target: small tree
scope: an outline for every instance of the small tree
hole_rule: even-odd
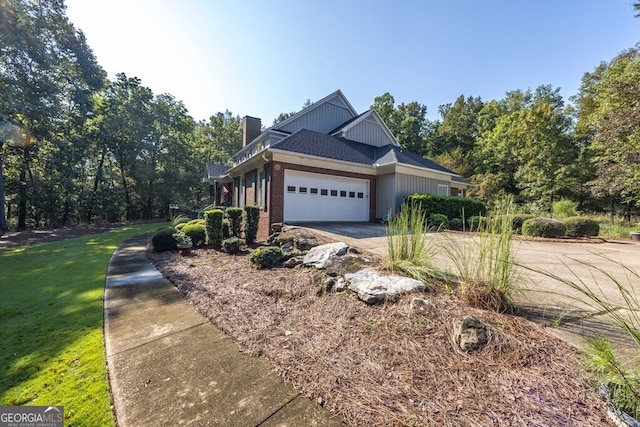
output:
[[[248,244],[252,244],[255,240],[257,235],[259,222],[260,207],[253,205],[249,206],[244,206],[244,219],[245,241]]]
[[[212,209],[214,210],[209,210],[204,213],[205,219],[205,223],[206,243],[210,245],[221,245],[222,241],[223,231],[222,227],[223,217],[223,211],[219,209]]]

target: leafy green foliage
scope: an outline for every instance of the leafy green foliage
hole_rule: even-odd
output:
[[[223,240],[222,245],[224,251],[230,254],[236,254],[240,252],[242,245],[243,240],[239,238],[234,236]]]
[[[529,219],[533,218],[536,216],[529,214],[514,214],[512,218],[512,229],[515,234],[522,234],[522,226],[524,222],[525,221]]]
[[[230,232],[232,236],[241,237],[242,225],[242,217],[243,209],[238,207],[231,207],[226,210],[226,214],[229,220],[230,228]]]
[[[434,229],[444,229],[448,228],[449,222],[447,216],[443,214],[433,213],[429,215],[428,220],[428,226]]]
[[[255,240],[257,236],[258,228],[259,224],[260,208],[254,205],[249,205],[244,207],[244,219],[245,241],[248,244],[252,244]]]
[[[223,229],[223,211],[220,209],[212,209],[214,210],[209,210],[204,213],[205,220],[205,224],[206,244],[211,245],[221,245],[222,241]]]
[[[563,237],[566,233],[566,227],[561,221],[550,218],[535,217],[537,218],[532,218],[525,221],[522,226],[522,234],[530,236],[550,238]]]
[[[483,215],[486,211],[486,205],[481,201],[469,198],[449,196],[441,196],[430,194],[420,194],[417,193],[403,197],[403,203],[409,206],[415,205],[421,209],[427,218],[430,214],[442,214],[449,218],[462,218],[463,214],[464,216]]]
[[[449,230],[462,231],[464,228],[464,221],[460,218],[453,218],[448,221],[448,228]]]
[[[566,230],[566,235],[574,237],[583,237],[598,236],[600,229],[598,222],[592,219],[584,217],[571,217],[563,220]]]
[[[577,209],[578,205],[577,203],[567,199],[563,199],[553,203],[552,208],[554,217],[560,219],[571,217],[575,217],[577,214]]]
[[[205,220],[201,219],[194,219],[185,224],[182,228],[181,231],[190,237],[194,245],[204,244],[206,241]]]
[[[251,253],[250,258],[251,262],[257,265],[261,269],[274,267],[280,264],[283,258],[283,254],[282,249],[278,246],[263,246],[256,249]]]
[[[479,215],[476,215],[472,216],[467,219],[467,223],[469,228],[469,230],[474,232],[483,230],[486,225],[487,221],[486,217]]]
[[[232,237],[231,231],[230,222],[228,218],[224,218],[223,221],[222,225],[223,229],[223,239],[226,239]]]
[[[177,243],[173,235],[176,233],[176,229],[174,227],[168,226],[158,229],[152,236],[152,244],[156,252],[171,251],[177,249]]]

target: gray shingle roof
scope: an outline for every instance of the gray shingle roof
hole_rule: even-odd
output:
[[[226,176],[227,172],[230,168],[229,166],[223,165],[216,165],[207,163],[206,166],[207,173],[209,178],[220,177]]]
[[[405,149],[390,144],[382,147],[374,147],[370,145],[309,130],[303,129],[283,139],[272,146],[272,148],[287,151],[354,163],[366,165],[381,165],[397,163],[425,168],[451,174],[456,178],[456,173],[431,160],[423,158]],[[460,178],[461,182],[467,182]]]

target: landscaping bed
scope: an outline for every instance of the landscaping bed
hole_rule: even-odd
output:
[[[578,426],[611,425],[592,384],[588,383],[575,350],[563,342],[550,336],[539,326],[522,318],[471,308],[454,294],[441,288],[419,295],[430,301],[427,310],[411,310],[410,303],[415,295],[407,295],[392,303],[374,306],[365,305],[352,293],[321,293],[324,275],[316,270],[304,268],[259,270],[250,263],[248,253],[233,256],[211,249],[196,249],[187,257],[174,252],[148,253],[164,275],[178,287],[192,305],[237,342],[248,353],[269,358],[280,374],[302,392],[343,417],[349,425],[567,425]],[[490,343],[480,351],[467,353],[455,349],[450,339],[453,318],[473,316],[490,327]]]

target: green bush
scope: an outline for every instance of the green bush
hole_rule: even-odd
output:
[[[175,250],[177,249],[177,243],[173,236],[176,231],[175,227],[168,226],[158,229],[152,236],[152,244],[156,252],[159,252]]]
[[[551,238],[564,236],[566,231],[566,227],[561,221],[549,218],[538,217],[536,218],[532,218],[525,221],[522,226],[522,235]]]
[[[209,210],[204,212],[205,224],[206,244],[213,245],[221,245],[222,241],[222,237],[223,229],[222,225],[223,219],[223,211],[219,209]]]
[[[477,231],[485,227],[486,223],[486,217],[478,215],[476,215],[468,218],[467,223],[470,231]]]
[[[527,220],[535,217],[534,215],[528,214],[514,214],[512,217],[512,228],[514,233],[517,234],[522,234],[522,227],[523,223]]]
[[[442,214],[439,214],[433,213],[429,215],[428,220],[428,226],[436,229],[447,228],[448,226],[448,219],[446,215]]]
[[[206,241],[205,220],[201,219],[196,219],[190,221],[182,226],[181,231],[191,238],[194,245],[198,245],[202,244]]]
[[[448,229],[451,230],[462,231],[464,227],[463,219],[459,218],[453,218],[448,221]]]
[[[222,246],[224,250],[224,251],[230,254],[236,254],[241,251],[240,250],[242,245],[242,240],[238,237],[233,236],[224,240],[223,239]]]
[[[403,197],[403,203],[407,206],[412,206],[416,203],[424,213],[427,218],[431,214],[437,213],[446,215],[448,219],[467,217],[480,215],[483,216],[486,214],[486,205],[481,201],[465,197],[447,196],[439,196],[431,194],[422,194],[417,193]]]
[[[261,268],[270,268],[278,265],[281,261],[283,257],[283,253],[281,248],[277,246],[264,246],[256,249],[251,253],[250,258],[251,262],[258,265],[260,269]]]
[[[237,237],[241,237],[242,221],[242,215],[243,211],[242,208],[232,207],[227,209],[226,213],[228,217],[231,235]]]
[[[600,229],[598,222],[592,219],[581,217],[569,217],[571,218],[566,218],[563,222],[566,228],[566,235],[574,237],[583,237],[598,236]]]
[[[248,245],[254,243],[257,236],[259,221],[260,208],[255,205],[249,205],[244,207],[244,220],[245,240]]]
[[[577,208],[578,204],[577,203],[567,199],[563,199],[553,203],[552,208],[553,214],[555,218],[564,218],[573,217],[577,215]]]
[[[227,239],[231,237],[232,237],[229,219],[225,218],[222,223],[223,231],[223,239]]]

